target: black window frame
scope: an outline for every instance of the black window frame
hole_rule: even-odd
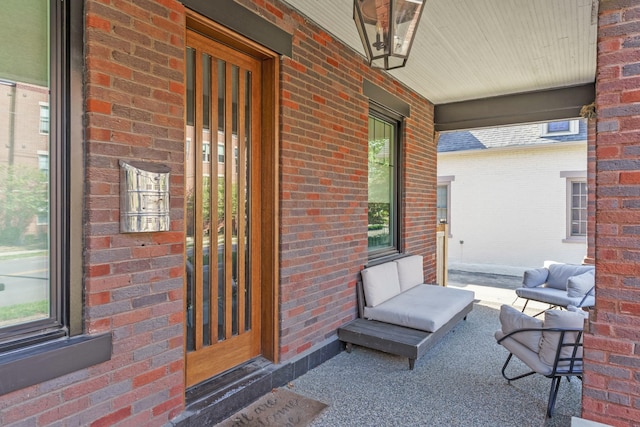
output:
[[[394,257],[402,253],[402,204],[401,197],[403,185],[402,179],[403,163],[403,148],[404,121],[403,116],[380,105],[374,102],[370,102],[368,118],[371,117],[385,122],[393,126],[394,141],[392,145],[395,163],[393,176],[394,182],[392,193],[392,199],[390,213],[389,230],[393,230],[392,235],[392,241],[390,246],[373,250],[367,246],[368,250],[368,261],[374,261]],[[368,137],[367,139],[367,149],[368,147]]]

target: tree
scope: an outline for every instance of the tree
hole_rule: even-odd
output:
[[[21,165],[0,165],[0,244],[9,245],[23,245],[27,229],[36,219],[37,214],[48,213],[48,179],[47,174],[37,168]]]

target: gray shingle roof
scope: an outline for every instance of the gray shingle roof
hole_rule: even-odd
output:
[[[577,134],[572,135],[542,136],[542,125],[538,123],[523,125],[494,128],[479,129],[467,131],[447,132],[441,133],[438,142],[438,152],[445,152],[473,150],[532,145],[582,141],[586,141],[587,137],[587,128],[585,119],[579,120],[579,130]]]

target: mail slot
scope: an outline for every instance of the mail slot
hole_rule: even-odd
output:
[[[165,165],[146,162],[125,162],[120,160],[121,178],[120,186],[121,190],[120,223],[121,232],[126,233],[147,232],[170,231],[169,178],[171,169]]]

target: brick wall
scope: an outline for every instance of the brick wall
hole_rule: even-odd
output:
[[[640,44],[640,5],[637,1],[615,0],[601,0],[599,5],[598,62],[596,89],[597,126],[596,143],[597,170],[596,219],[596,257],[597,310],[592,314],[590,332],[585,338],[586,360],[583,394],[583,417],[616,426],[638,426],[640,418],[640,281],[640,226],[640,110],[640,59],[638,55]]]
[[[84,214],[85,328],[88,333],[113,332],[113,352],[111,361],[2,396],[0,400],[0,424],[4,426],[20,425],[39,426],[59,425],[102,426],[118,425],[147,426],[162,425],[182,411],[184,403],[183,360],[183,183],[184,11],[179,1],[167,0],[155,2],[88,0],[85,4],[86,33],[86,58],[85,209]],[[143,160],[167,164],[171,169],[171,231],[161,233],[119,234],[119,159]]]
[[[367,263],[367,165],[368,99],[362,93],[363,76],[411,105],[411,117],[406,120],[403,180],[403,251],[424,255],[427,280],[435,280],[435,210],[436,152],[433,137],[433,106],[424,99],[414,96],[404,87],[395,83],[385,74],[371,70],[362,57],[279,2],[243,1],[245,5],[293,34],[293,55],[282,60],[282,92],[280,164],[281,168],[280,216],[281,264],[280,277],[281,359],[286,360],[335,335],[336,328],[356,315],[355,286],[358,273]]]
[[[0,397],[0,424],[8,426],[23,425],[162,425],[184,409],[183,273],[184,229],[183,219],[184,61],[185,11],[178,0],[85,0],[85,63],[86,128],[84,145],[86,176],[84,221],[85,325],[87,333],[113,333],[113,360]],[[362,58],[277,1],[247,0],[243,4],[294,35],[293,56],[281,60],[280,218],[281,256],[280,308],[281,360],[287,360],[334,335],[337,327],[355,316],[355,283],[358,272],[367,262],[367,126],[368,102],[362,91],[363,76],[411,105],[411,117],[406,120],[402,201],[404,208],[403,251],[425,255],[426,280],[435,279],[435,180],[436,148],[432,137],[433,106],[392,81],[387,74],[370,70]],[[165,164],[171,167],[171,232],[122,235],[119,230],[119,165],[121,159],[142,160]]]

